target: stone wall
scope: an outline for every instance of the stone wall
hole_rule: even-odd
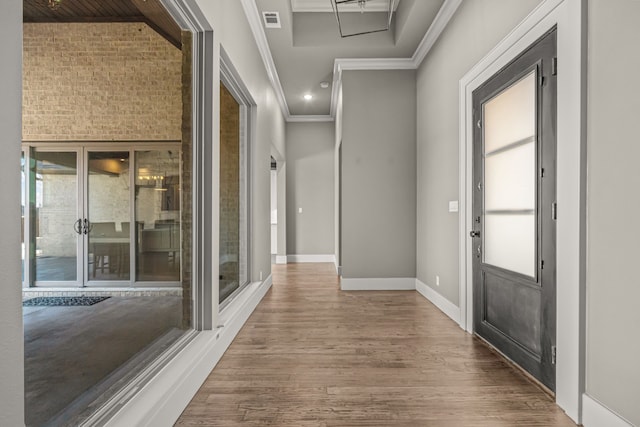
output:
[[[80,141],[131,140],[139,141],[156,140],[181,140],[181,117],[182,113],[181,70],[182,53],[145,24],[140,23],[24,23],[23,67],[23,141]]]

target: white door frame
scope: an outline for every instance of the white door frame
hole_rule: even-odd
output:
[[[469,233],[472,228],[472,166],[473,154],[472,92],[554,26],[558,27],[557,172],[557,195],[558,209],[557,232],[557,327],[556,402],[575,422],[580,423],[582,412],[582,395],[584,391],[585,327],[585,219],[586,157],[585,144],[586,66],[586,2],[582,0],[545,0],[534,10],[486,56],[459,81],[459,194],[460,202],[459,225],[459,246],[460,326],[468,332],[473,333],[473,314],[472,251]]]

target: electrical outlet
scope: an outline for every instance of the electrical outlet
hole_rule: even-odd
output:
[[[439,286],[440,286],[440,279],[439,275],[436,275],[436,285]]]
[[[302,209],[300,206],[298,209],[298,213],[302,214],[300,213],[302,213]]]

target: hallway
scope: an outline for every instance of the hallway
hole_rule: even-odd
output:
[[[221,360],[177,422],[176,426],[232,426],[236,425],[317,426],[574,426],[551,399],[476,339],[468,335],[417,292],[407,291],[381,292],[341,292],[333,264],[290,264],[273,266],[273,286],[247,322]]]

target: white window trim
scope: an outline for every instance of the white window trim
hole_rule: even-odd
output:
[[[218,310],[219,315],[251,282],[251,274],[252,208],[253,193],[252,188],[252,170],[253,158],[256,115],[256,103],[247,87],[243,83],[239,73],[226,52],[221,45],[220,50],[220,81],[231,94],[240,106],[240,151],[244,150],[245,161],[240,170],[245,173],[245,188],[244,201],[246,209],[241,214],[241,229],[243,216],[246,223],[244,233],[240,232],[240,238],[245,239],[244,246],[241,241],[240,248],[246,250],[246,281],[242,284],[219,305]],[[244,200],[240,199],[241,208]],[[244,194],[241,189],[241,196]]]
[[[469,332],[473,332],[472,250],[468,232],[472,229],[472,92],[485,81],[554,26],[558,26],[558,94],[557,195],[559,214],[557,225],[557,327],[556,402],[577,424],[581,422],[585,371],[585,345],[584,341],[585,321],[585,205],[586,167],[584,106],[586,102],[585,86],[586,76],[585,30],[586,6],[582,0],[545,0],[534,11],[459,81],[459,191],[460,203],[459,226],[459,244],[460,326]]]

